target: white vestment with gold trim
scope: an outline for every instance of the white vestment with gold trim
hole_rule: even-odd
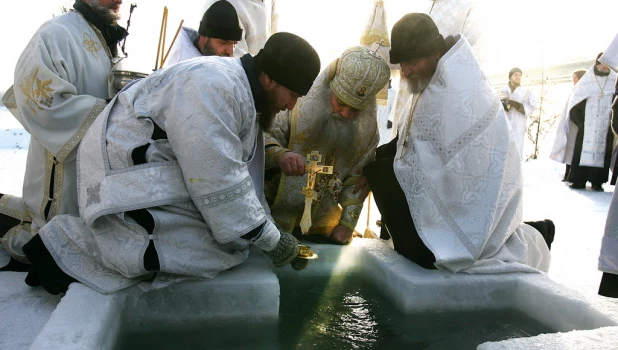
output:
[[[77,214],[76,151],[84,134],[105,106],[105,101],[108,97],[108,78],[112,65],[110,52],[100,32],[76,10],[48,21],[35,33],[20,57],[15,70],[14,85],[3,98],[3,102],[31,135],[23,187],[23,198],[3,196],[0,202],[0,213],[20,219],[24,222],[11,230],[2,239],[3,245],[14,258],[27,262],[21,248],[49,220],[59,214]]]

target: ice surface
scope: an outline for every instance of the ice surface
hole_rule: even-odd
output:
[[[543,334],[538,336],[526,338],[513,339],[497,342],[490,342],[482,344],[477,347],[478,350],[530,350],[534,349],[553,350],[607,350],[618,349],[618,327],[605,327],[593,330],[579,331],[565,333],[549,334]]]
[[[21,350],[28,349],[32,341],[41,330],[60,301],[60,297],[50,295],[40,288],[32,288],[23,283],[26,273],[8,272],[0,272],[0,349],[5,350]]]

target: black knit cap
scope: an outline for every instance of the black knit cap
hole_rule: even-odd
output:
[[[397,64],[424,57],[430,56],[445,49],[444,39],[433,20],[428,15],[421,13],[409,13],[402,17],[393,27],[391,34],[390,64]]]
[[[320,71],[320,60],[318,55],[314,48],[305,40],[295,34],[284,32],[279,32],[272,35],[267,41],[263,49],[259,51],[255,57],[255,61],[258,68],[272,79],[278,83],[302,96],[306,95]]]
[[[204,14],[199,27],[198,33],[202,36],[224,40],[240,41],[242,36],[242,29],[240,28],[238,16],[236,11],[232,4],[225,0],[220,0],[211,5]]]
[[[517,72],[521,73],[523,74],[522,70],[520,68],[514,67],[516,68],[512,68],[509,72],[509,80],[513,74]]]

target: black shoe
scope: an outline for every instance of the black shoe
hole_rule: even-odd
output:
[[[547,244],[549,249],[551,249],[551,245],[554,240],[555,234],[555,226],[552,220],[546,219],[544,221],[546,224],[547,230],[545,235],[543,236]]]
[[[569,186],[572,189],[585,189],[586,187],[585,183],[581,184],[583,183],[574,183]]]
[[[593,190],[601,192],[604,192],[604,190],[601,184],[592,184],[591,186]]]

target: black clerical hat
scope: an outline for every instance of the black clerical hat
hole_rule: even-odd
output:
[[[433,20],[428,15],[421,13],[409,13],[402,17],[393,27],[391,34],[390,64],[397,64],[424,57],[429,56],[445,48],[444,39]]]
[[[302,96],[306,95],[320,71],[320,60],[318,55],[314,48],[305,40],[295,34],[284,32],[279,32],[272,35],[267,41],[263,49],[259,51],[255,58],[256,64],[261,71],[268,75],[271,79]]]
[[[200,24],[198,32],[202,36],[225,40],[240,41],[242,36],[242,29],[240,28],[238,16],[236,11],[232,4],[225,0],[221,0],[214,3],[204,14]]]

